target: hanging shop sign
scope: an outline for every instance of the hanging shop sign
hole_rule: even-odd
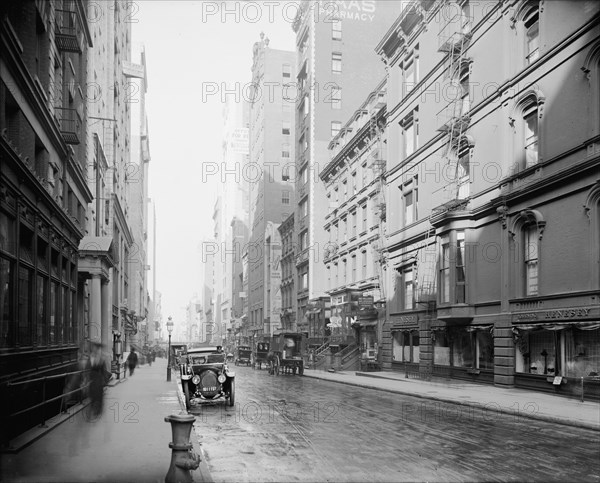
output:
[[[369,307],[373,306],[374,302],[374,297],[372,296],[362,296],[358,298],[358,303],[359,307]]]

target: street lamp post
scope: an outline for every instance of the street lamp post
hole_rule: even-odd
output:
[[[174,324],[172,320],[172,317],[168,317],[168,321],[166,325],[169,334],[168,351],[168,356],[167,377],[167,382],[171,382],[171,365],[170,358],[171,350],[170,352],[171,344],[171,335],[173,328]]]

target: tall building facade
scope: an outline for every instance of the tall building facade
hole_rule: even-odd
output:
[[[214,311],[213,343],[225,346],[235,324],[239,322],[240,315],[233,317],[233,305],[240,293],[234,293],[234,283],[233,272],[241,270],[241,253],[245,242],[244,236],[247,231],[249,212],[248,194],[248,185],[243,181],[242,176],[248,163],[248,123],[249,107],[247,101],[235,102],[235,99],[228,98],[223,107],[223,145],[222,160],[218,175],[217,199],[213,213],[214,227],[214,238],[204,250],[213,253],[214,269],[214,284],[213,289]]]
[[[88,109],[88,158],[87,175],[95,200],[89,205],[88,236],[79,244],[82,263],[81,272],[89,274],[89,312],[90,326],[97,331],[107,354],[114,361],[120,363],[132,344],[139,350],[138,324],[146,322],[148,298],[145,270],[146,260],[146,241],[143,236],[147,226],[145,201],[147,190],[148,137],[144,104],[147,81],[144,55],[140,54],[140,63],[132,63],[131,23],[124,21],[130,13],[127,3],[115,2],[114,7],[98,9],[98,4],[90,3],[89,10],[95,21],[91,23],[91,36],[100,48],[93,49],[88,63],[89,91],[87,99]],[[139,225],[135,230],[132,221],[134,217]]]
[[[150,155],[150,144],[145,100],[148,86],[145,49],[141,45],[138,51],[139,63],[125,62],[123,72],[127,82],[127,91],[138,93],[135,99],[131,99],[130,106],[131,120],[130,163],[127,167],[127,197],[129,205],[129,220],[133,241],[127,267],[129,271],[129,288],[128,307],[137,324],[144,327],[144,336],[143,340],[134,336],[130,342],[135,344],[143,350],[149,343],[149,334],[153,330],[152,325],[151,308],[149,302],[150,296],[148,274],[151,267],[148,261],[149,247],[148,198],[148,182]],[[116,333],[114,339],[121,338]]]
[[[269,39],[261,35],[261,40],[255,43],[253,49],[252,84],[255,88],[250,107],[250,165],[253,169],[246,172],[250,198],[250,237],[247,254],[248,268],[248,321],[254,338],[268,337],[280,323],[280,312],[272,313],[271,303],[275,292],[268,281],[280,276],[280,266],[276,269],[269,257],[277,245],[280,252],[280,244],[267,245],[267,238],[271,244],[278,235],[277,226],[293,211],[294,203],[294,122],[293,105],[295,69],[295,53],[269,48]]]
[[[88,231],[86,209],[93,196],[87,182],[87,107],[83,90],[88,82],[87,64],[93,44],[85,2],[4,2],[0,8],[2,58],[0,62],[0,152],[2,168],[0,174],[0,369],[2,386],[1,405],[3,442],[39,421],[40,408],[11,417],[16,412],[38,402],[32,395],[31,387],[17,386],[9,390],[4,383],[17,379],[23,381],[33,370],[36,377],[54,375],[76,370],[78,344],[92,333],[83,315],[85,308],[85,284],[79,277],[79,244]],[[47,386],[48,398],[62,393],[61,378]],[[58,411],[58,403],[46,405],[47,412]]]
[[[386,206],[384,177],[387,155],[387,148],[385,136],[386,112],[386,87],[383,79],[329,143],[331,160],[319,174],[325,184],[328,207],[324,227],[328,237],[323,256],[327,277],[327,292],[330,296],[329,310],[308,312],[309,339],[313,344],[325,340],[324,346],[316,350],[325,355],[340,348],[347,367],[359,368],[359,360],[364,365],[380,361],[381,332],[385,318],[385,267],[381,264],[386,234]],[[326,325],[320,318],[329,318],[330,322]]]
[[[294,217],[294,213],[291,213],[280,225],[278,229],[281,241],[281,283],[280,287],[281,293],[281,329],[288,331],[297,331],[296,316],[296,307],[297,301],[295,287],[296,274],[295,255],[295,249],[296,245],[295,240]]]
[[[595,3],[555,2],[510,0],[485,4],[479,2],[415,1],[410,4],[376,48],[389,66],[388,89],[387,245],[389,283],[395,288],[388,298],[388,317],[383,333],[384,367],[428,377],[435,375],[558,393],[575,393],[584,382],[586,393],[599,393],[594,377],[600,372],[600,304],[599,184],[600,162],[600,82],[600,7]]]
[[[295,222],[297,233],[297,318],[299,329],[308,332],[308,312],[321,311],[321,320],[325,323],[325,310],[330,297],[326,294],[327,280],[323,258],[327,237],[324,226],[328,209],[324,185],[319,178],[319,173],[329,162],[328,146],[331,139],[354,112],[385,74],[384,66],[374,51],[376,45],[401,10],[403,2],[395,1],[378,2],[370,1],[336,3],[333,14],[329,2],[303,0],[293,26],[296,36],[297,62],[296,131],[295,135],[296,163],[296,191]]]

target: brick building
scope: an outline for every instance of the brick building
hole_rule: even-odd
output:
[[[599,114],[600,6],[587,2],[587,11],[576,2],[507,0],[487,3],[476,2],[412,1],[376,48],[388,66],[388,146],[387,189],[388,271],[394,291],[388,298],[388,318],[384,330],[384,366],[425,376],[435,375],[568,394],[579,390],[581,379],[597,393],[594,378],[600,371],[599,228],[600,119]]]

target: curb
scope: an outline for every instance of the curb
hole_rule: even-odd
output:
[[[406,395],[421,399],[431,400],[448,403],[460,406],[471,407],[503,414],[507,416],[515,416],[530,419],[548,422],[600,432],[600,426],[596,424],[580,421],[566,420],[563,418],[542,414],[532,413],[518,413],[502,408],[496,403],[483,403],[475,401],[458,401],[431,394],[421,394],[399,389],[385,388],[368,384],[364,384],[351,381],[336,380],[324,377],[320,377],[315,374],[307,374],[305,371],[304,376],[336,383],[365,388],[391,393]],[[375,377],[379,379],[392,380],[381,377]]]
[[[193,481],[208,483],[214,483],[207,462],[207,458],[203,448],[195,436],[194,430],[192,428],[191,441],[193,445],[193,451],[200,456],[200,463],[199,467],[191,472],[192,474]],[[185,401],[179,375],[175,379],[176,389],[180,406],[181,412],[185,414],[190,414],[195,417],[195,424],[199,419],[194,415],[188,412],[185,406]]]

